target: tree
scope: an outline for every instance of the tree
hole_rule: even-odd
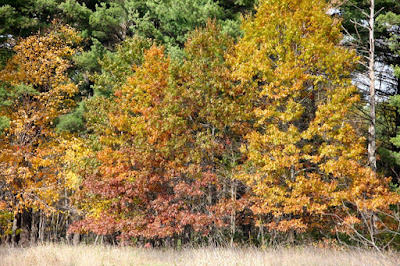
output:
[[[256,117],[252,131],[246,137],[246,145],[242,148],[247,157],[247,166],[239,177],[253,189],[255,205],[251,208],[260,219],[259,226],[265,226],[272,232],[299,232],[326,229],[330,230],[338,224],[330,224],[329,214],[345,217],[351,217],[353,208],[365,211],[380,208],[387,209],[389,204],[396,202],[396,197],[385,184],[374,178],[374,174],[364,166],[364,139],[357,135],[350,120],[350,115],[353,105],[360,99],[357,90],[351,83],[350,75],[355,68],[358,59],[354,52],[339,45],[342,38],[339,21],[331,18],[327,13],[328,6],[324,0],[304,1],[277,0],[260,2],[255,15],[247,18],[243,24],[244,36],[236,46],[236,51],[230,59],[234,68],[234,76],[240,82],[250,84],[257,96],[254,112]]]
[[[375,97],[376,93],[375,84],[375,39],[374,35],[375,17],[375,0],[370,0],[369,28],[368,26],[369,34],[369,77],[370,83],[369,87],[370,89],[369,93],[370,115],[370,124],[368,132],[368,158],[370,166],[373,171],[376,171],[376,124]]]
[[[16,232],[18,219],[22,219],[22,226],[21,244],[25,244],[29,236],[29,213],[34,213],[40,210],[48,213],[54,211],[62,190],[62,184],[58,176],[60,166],[56,153],[58,141],[53,124],[57,117],[68,112],[74,104],[73,96],[77,91],[78,87],[69,80],[67,71],[71,64],[71,58],[78,50],[75,46],[81,42],[81,38],[74,29],[54,22],[52,30],[44,35],[37,34],[21,40],[14,48],[15,55],[7,62],[6,67],[0,72],[2,92],[2,99],[0,112],[3,118],[3,126],[6,120],[9,126],[4,126],[0,141],[1,149],[0,155],[1,181],[1,196],[2,208],[14,212],[14,220],[12,241],[14,245],[17,238]],[[32,221],[32,227],[36,227],[36,221]]]
[[[85,219],[76,224],[76,228],[105,235],[118,232],[122,239],[136,238],[161,239],[174,236],[186,240],[199,238],[206,233],[210,242],[217,228],[226,226],[226,217],[236,217],[231,223],[241,223],[248,202],[240,186],[221,170],[231,171],[239,154],[240,132],[246,128],[239,117],[246,116],[245,107],[247,103],[243,90],[235,87],[234,83],[229,79],[230,73],[224,59],[225,50],[232,45],[232,39],[221,33],[215,23],[210,23],[206,30],[197,30],[191,36],[185,46],[187,57],[182,64],[172,62],[164,53],[162,48],[153,46],[145,52],[143,64],[135,66],[133,74],[122,88],[115,91],[115,106],[109,105],[104,128],[99,137],[101,149],[96,156],[99,166],[85,176],[83,183],[83,194],[90,197],[81,199],[87,213]],[[230,186],[235,186],[235,194],[231,194]]]
[[[399,178],[396,171],[396,166],[400,166],[399,153],[398,148],[400,148],[397,132],[399,124],[398,121],[400,104],[399,103],[399,96],[397,92],[395,95],[391,96],[388,102],[390,107],[394,108],[394,110],[389,110],[392,112],[381,112],[384,114],[382,116],[384,120],[389,126],[383,127],[384,129],[389,128],[389,133],[385,132],[381,133],[381,139],[389,138],[387,142],[391,143],[395,148],[385,145],[380,149],[380,153],[386,163],[390,167],[394,167],[392,172],[398,180]],[[398,55],[400,50],[398,29],[400,25],[400,15],[396,14],[392,12],[388,12],[381,15],[377,18],[378,27],[385,30],[390,33],[390,37],[387,38],[387,44],[392,51],[394,55]],[[400,69],[399,65],[391,65],[394,69],[394,75],[398,78],[400,78]],[[391,113],[395,110],[396,114]]]
[[[75,79],[82,82],[80,86],[81,95],[85,97],[93,94],[93,87],[95,91],[105,83],[97,85],[92,83],[99,82],[99,72],[109,72],[109,69],[105,70],[101,68],[106,66],[109,59],[114,57],[117,61],[118,54],[112,55],[118,44],[131,42],[131,38],[150,39],[159,44],[165,45],[167,53],[173,57],[182,59],[184,55],[182,49],[188,35],[194,28],[204,26],[209,18],[215,18],[224,25],[222,30],[233,36],[239,36],[240,13],[252,9],[253,0],[220,3],[212,0],[198,0],[194,1],[180,0],[171,0],[155,1],[151,0],[141,1],[117,1],[113,0],[105,1],[85,1],[67,0],[58,5],[60,16],[64,22],[68,23],[81,30],[88,39],[87,50],[75,58],[76,62],[79,67]],[[105,65],[101,66],[99,62],[106,54]],[[72,122],[71,117],[63,117]],[[128,61],[130,55],[122,61]]]
[[[140,36],[144,38],[150,38],[160,44],[166,45],[168,53],[176,57],[182,58],[183,54],[182,49],[188,33],[197,27],[204,26],[209,18],[216,18],[224,24],[224,31],[229,33],[233,36],[239,36],[240,13],[252,9],[253,0],[226,2],[221,3],[211,0],[202,0],[190,1],[182,0],[144,1],[128,0],[124,1],[116,0],[92,0],[88,1],[74,0],[57,0],[45,1],[41,0],[15,1],[3,0],[0,9],[0,24],[5,26],[0,29],[0,43],[16,39],[18,37],[27,37],[38,30],[47,28],[54,17],[80,30],[85,39],[84,51],[75,56],[75,69],[73,78],[79,86],[81,98],[85,98],[93,95],[93,75],[101,71],[99,60],[106,54],[115,51],[117,45],[128,38],[135,36]],[[82,128],[79,119],[72,119],[75,115],[62,117],[61,120],[66,119],[70,128]],[[0,45],[0,67],[11,51],[7,46]],[[73,121],[77,121],[76,125],[72,126]]]
[[[360,7],[359,9],[368,21],[368,25],[365,25],[359,22],[355,21],[356,27],[360,26],[368,31],[368,57],[367,55],[368,67],[367,65],[369,84],[369,94],[368,98],[369,106],[369,113],[368,144],[368,158],[369,164],[372,170],[375,171],[377,170],[376,159],[376,99],[376,91],[375,84],[376,80],[375,75],[375,59],[375,45],[376,41],[375,36],[375,0],[369,0],[369,13],[364,12]],[[348,2],[351,4],[353,2]],[[358,8],[357,6],[354,7]]]
[[[391,48],[391,42],[393,30],[386,26],[387,22],[382,19],[387,14],[399,14],[400,7],[397,1],[387,0],[362,1],[352,0],[345,1],[340,8],[342,8],[344,21],[343,26],[348,35],[347,37],[356,48],[358,52],[363,57],[361,62],[365,65],[359,68],[360,74],[368,77],[360,79],[360,89],[368,88],[369,115],[364,118],[369,122],[368,137],[368,148],[370,167],[376,171],[376,153],[377,149],[382,160],[378,163],[382,166],[380,170],[392,175],[397,175],[396,170],[398,166],[388,163],[391,159],[386,155],[390,153],[390,150],[397,150],[390,143],[389,139],[395,135],[395,129],[400,122],[399,117],[394,109],[387,104],[387,97],[399,93],[400,84],[396,78],[388,69],[392,65],[396,65],[399,63],[398,58],[393,52]],[[393,119],[396,125],[392,127],[389,121]],[[383,103],[376,106],[377,99]],[[367,84],[363,84],[364,80],[368,80]],[[381,116],[377,118],[376,112]],[[393,168],[392,167],[396,167],[392,170],[386,168]],[[378,141],[378,146],[376,143],[376,138]]]
[[[30,35],[31,33],[36,32],[41,28],[46,27],[50,24],[51,19],[54,19],[55,11],[57,7],[57,2],[54,0],[45,1],[35,0],[18,0],[14,1],[2,0],[0,8],[0,23],[2,27],[0,31],[1,38],[6,35],[10,34],[14,36],[26,37]]]

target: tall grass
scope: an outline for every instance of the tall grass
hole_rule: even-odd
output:
[[[400,265],[400,257],[398,253],[385,253],[386,259],[379,254],[368,251],[338,251],[327,249],[319,249],[307,247],[272,249],[263,250],[252,248],[236,248],[232,249],[224,248],[209,248],[174,250],[170,249],[145,249],[126,247],[92,246],[80,245],[82,246],[53,245],[52,244],[19,249],[19,248],[0,247],[0,265],[4,266],[47,265],[85,265],[89,266],[108,265],[211,265],[331,265]]]

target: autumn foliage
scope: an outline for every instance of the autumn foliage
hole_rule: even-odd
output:
[[[18,210],[37,204],[41,206],[50,205],[56,196],[53,192],[58,182],[56,161],[51,152],[56,138],[52,125],[54,119],[70,110],[74,103],[72,97],[77,91],[77,86],[67,79],[67,70],[70,65],[70,59],[76,51],[73,45],[80,42],[80,39],[72,28],[64,26],[54,25],[54,29],[44,36],[32,36],[20,41],[14,48],[15,54],[0,75],[4,83],[6,98],[1,109],[1,114],[9,120],[9,126],[3,133],[1,139],[1,167],[3,200],[6,200],[8,207]]]
[[[123,87],[115,92],[115,105],[106,113],[110,129],[107,133],[99,136],[103,148],[96,156],[99,166],[84,179],[85,195],[91,195],[87,218],[77,224],[78,228],[104,234],[120,232],[122,238],[138,237],[153,238],[162,238],[194,231],[205,235],[224,224],[223,215],[229,215],[232,209],[244,209],[238,205],[224,208],[231,199],[230,188],[232,180],[222,172],[231,170],[228,162],[224,162],[231,153],[238,153],[237,141],[243,129],[243,121],[237,117],[241,114],[244,118],[243,91],[237,90],[230,78],[230,73],[223,56],[226,49],[231,46],[232,40],[225,35],[221,35],[214,22],[209,24],[206,31],[198,30],[192,34],[185,48],[187,59],[180,65],[174,65],[161,47],[154,46],[145,52],[143,65],[134,66],[134,73]]]
[[[2,116],[9,124],[2,133],[0,141],[1,148],[0,155],[0,183],[1,191],[0,196],[1,210],[13,212],[15,216],[29,209],[42,210],[48,213],[56,210],[55,205],[63,191],[62,186],[63,182],[58,173],[61,167],[56,150],[59,142],[54,129],[53,122],[59,115],[67,113],[74,104],[73,96],[78,90],[77,85],[71,82],[67,75],[67,71],[71,64],[71,58],[77,51],[76,46],[81,40],[76,31],[68,26],[59,25],[55,22],[52,29],[43,36],[35,35],[22,40],[14,47],[15,54],[0,73],[2,84],[2,105],[0,111]]]
[[[324,1],[265,1],[258,7],[256,15],[247,19],[244,23],[245,36],[235,47],[236,51],[230,58],[234,68],[233,76],[241,82],[249,83],[249,89],[254,90],[257,95],[254,112],[256,117],[252,131],[244,136],[246,145],[241,149],[247,157],[247,161],[238,177],[253,188],[255,205],[251,209],[262,218],[260,222],[271,230],[286,231],[290,230],[302,231],[325,227],[333,215],[345,216],[353,214],[352,210],[374,211],[378,208],[387,208],[389,204],[397,203],[398,197],[390,193],[386,180],[378,180],[376,174],[366,167],[364,139],[358,135],[349,122],[353,104],[359,100],[357,89],[352,85],[350,77],[358,59],[354,52],[339,45],[341,37],[339,21],[333,20],[326,12]],[[281,19],[276,19],[277,14],[281,14]]]
[[[20,40],[14,48],[14,54],[0,73],[2,90],[0,152],[0,223],[16,236],[17,215],[38,212],[63,214],[68,224],[68,233],[108,236],[121,243],[143,243],[147,241],[183,241],[195,243],[218,243],[242,241],[266,245],[265,235],[273,244],[286,234],[292,243],[295,237],[314,238],[344,233],[348,236],[371,234],[363,240],[374,245],[377,232],[395,232],[399,220],[393,208],[399,201],[399,196],[390,186],[391,178],[384,178],[366,166],[365,137],[360,135],[353,118],[354,107],[360,100],[360,94],[352,82],[352,75],[360,58],[351,50],[341,45],[340,21],[327,14],[328,6],[324,0],[261,0],[254,13],[245,17],[242,25],[243,37],[235,41],[214,21],[209,21],[204,29],[197,29],[189,34],[180,58],[170,56],[164,47],[137,36],[117,48],[117,57],[107,56],[97,63],[105,68],[92,79],[95,94],[81,101],[79,113],[84,129],[75,134],[56,131],[56,124],[76,103],[79,84],[74,83],[71,72],[75,56],[80,54],[82,38],[73,28],[55,23],[50,31]],[[127,60],[132,60],[131,68],[127,67]]]

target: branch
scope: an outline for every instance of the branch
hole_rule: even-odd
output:
[[[368,18],[371,16],[362,9],[350,1],[347,1],[347,3],[348,3],[352,6],[358,10],[365,16]]]

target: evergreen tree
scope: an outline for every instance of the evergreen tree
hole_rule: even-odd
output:
[[[364,118],[369,124],[376,128],[376,133],[378,158],[382,158],[378,162],[378,170],[388,175],[392,175],[396,177],[400,167],[393,159],[390,154],[394,151],[398,152],[400,150],[390,142],[390,139],[396,135],[396,129],[400,124],[400,117],[393,106],[388,103],[387,98],[393,95],[400,93],[400,83],[398,79],[389,68],[400,63],[399,58],[393,50],[393,41],[398,31],[398,23],[395,18],[400,12],[400,5],[398,1],[390,0],[374,0],[374,7],[375,14],[372,25],[364,23],[369,20],[370,15],[371,1],[363,0],[350,0],[345,2],[340,8],[342,10],[343,24],[347,37],[348,43],[354,45],[361,56],[361,64],[359,68],[359,77],[365,75],[365,78],[357,78],[361,90],[365,90],[375,84],[376,97],[370,95],[370,104],[367,106],[370,112],[374,106],[371,101],[379,100],[376,106],[376,115],[366,115]],[[374,61],[374,65],[373,69],[367,67],[368,63],[364,58],[369,57],[370,48],[374,48],[374,53],[373,58],[368,59]],[[369,37],[373,31],[374,39],[371,44]],[[370,133],[364,133],[371,138],[375,138]],[[371,75],[366,74],[368,71]]]

